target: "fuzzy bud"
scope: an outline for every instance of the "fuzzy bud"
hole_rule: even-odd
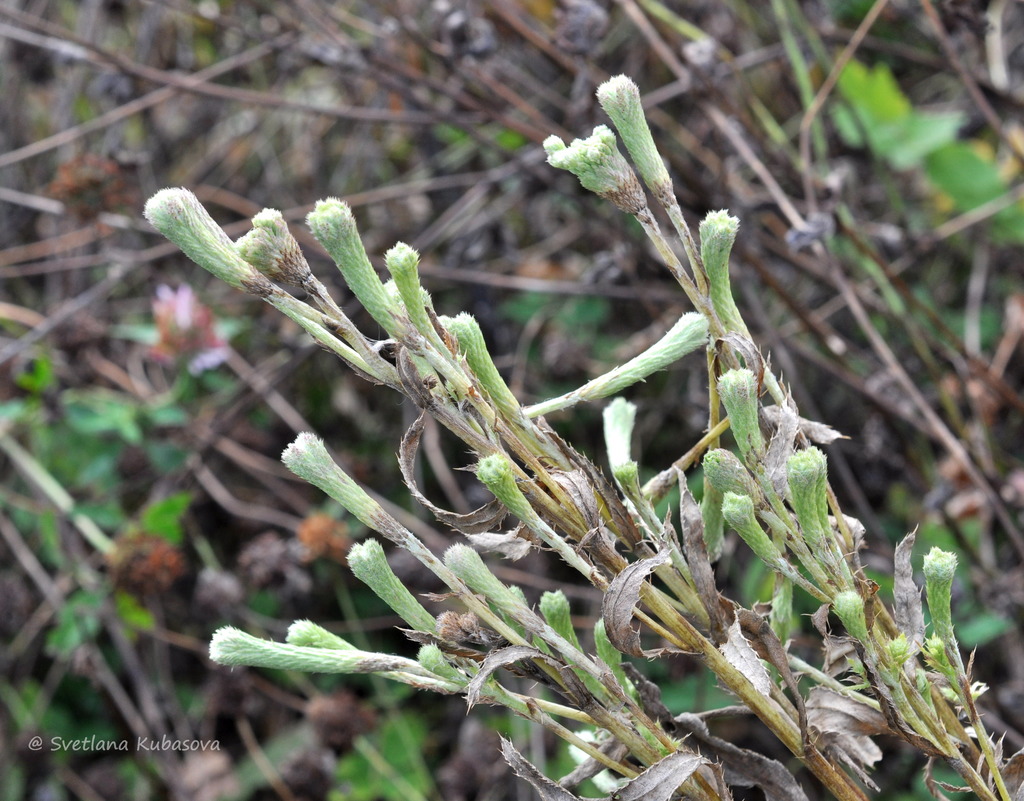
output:
[[[618,75],[601,84],[597,91],[598,101],[615,126],[645,183],[658,198],[671,196],[672,190],[670,177],[652,137],[642,105],[638,86],[626,75]]]
[[[295,286],[303,286],[311,276],[311,271],[296,240],[289,230],[281,212],[273,209],[265,209],[252,219],[253,228],[235,243],[236,252],[248,263],[272,280]]]
[[[756,555],[770,567],[778,567],[783,560],[781,552],[756,520],[753,500],[747,495],[743,495],[732,492],[725,492],[722,504],[722,514],[727,524],[736,531]]]
[[[417,662],[400,657],[351,649],[340,650],[331,648],[301,646],[279,643],[255,637],[232,627],[222,627],[215,632],[210,642],[210,657],[213,661],[230,666],[247,666],[286,670],[327,673],[386,673],[394,671],[409,672],[417,675],[425,672]]]
[[[548,624],[563,638],[579,649],[579,641],[571,617],[571,611],[568,599],[562,590],[548,591],[542,594],[539,605],[541,613]]]
[[[364,583],[411,627],[420,631],[433,632],[435,628],[435,620],[396,576],[388,563],[382,545],[376,539],[369,539],[352,547],[348,555],[348,564],[354,574]]]
[[[358,650],[353,645],[339,636],[308,620],[300,620],[294,622],[289,626],[285,641],[291,645],[304,647],[321,648],[337,650]]]
[[[477,477],[509,510],[529,526],[538,518],[537,514],[517,485],[511,462],[504,454],[494,453],[479,461],[476,468]]]
[[[709,451],[704,457],[703,462],[704,475],[712,486],[719,492],[723,494],[730,492],[740,495],[745,495],[755,498],[761,497],[761,493],[750,474],[739,459],[730,451],[720,448]]]
[[[515,618],[529,611],[521,596],[500,581],[484,563],[479,553],[467,545],[454,544],[444,553],[443,560],[446,566],[472,589],[502,610]]]
[[[709,292],[713,306],[719,317],[729,330],[745,333],[747,329],[740,315],[732,293],[729,272],[729,257],[738,232],[739,222],[738,218],[730,216],[726,210],[709,213],[701,223],[699,229],[701,256],[709,283]]]
[[[511,420],[519,419],[522,413],[519,403],[494,364],[477,320],[470,314],[464,312],[452,317],[442,317],[442,325],[456,337],[459,347],[475,377],[505,418]]]
[[[266,297],[274,291],[273,285],[251,265],[238,255],[230,238],[212,218],[193,193],[181,188],[169,188],[159,191],[145,203],[144,216],[165,237],[180,248],[188,258],[231,286],[260,297]]]
[[[591,136],[584,140],[576,139],[568,147],[558,136],[550,136],[543,143],[550,164],[556,168],[568,170],[578,177],[583,187],[614,203],[619,209],[634,215],[646,209],[647,203],[642,189],[633,171],[618,150],[614,133],[605,125],[595,127]]]
[[[354,216],[348,204],[336,198],[329,198],[317,202],[314,209],[306,218],[307,223],[314,235],[335,262],[352,292],[377,323],[394,337],[400,328],[393,302],[388,296],[380,279],[369,260],[358,232]]]
[[[758,420],[758,393],[757,380],[753,372],[747,369],[731,369],[718,380],[718,392],[729,415],[730,427],[745,462],[752,464],[765,456],[765,446]]]
[[[385,253],[385,264],[393,279],[401,300],[412,323],[422,335],[432,340],[439,339],[426,310],[426,302],[429,302],[429,296],[425,299],[419,276],[419,253],[405,242],[399,242]]]
[[[378,530],[383,510],[365,491],[334,462],[321,439],[305,431],[282,453],[282,460],[291,472],[322,490],[368,527]]]
[[[868,643],[869,637],[866,620],[864,601],[856,591],[849,590],[838,593],[832,601],[833,610],[842,622],[850,635],[863,643]]]
[[[828,519],[827,473],[827,460],[824,453],[815,447],[810,447],[792,454],[787,463],[787,471],[791,504],[801,527],[805,539],[813,551],[817,551],[825,542],[831,531],[831,525]]]
[[[951,616],[951,589],[957,566],[957,556],[953,553],[934,547],[924,558],[923,568],[928,606],[935,633],[947,647],[955,647],[955,641]]]
[[[613,471],[619,465],[631,463],[631,441],[637,408],[636,405],[622,398],[616,398],[603,410],[603,426],[605,443],[609,461]]]

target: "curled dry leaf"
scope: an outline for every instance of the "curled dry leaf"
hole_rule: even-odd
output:
[[[631,623],[636,607],[640,600],[640,593],[642,586],[648,575],[661,565],[666,563],[671,559],[667,550],[662,550],[652,557],[633,562],[619,573],[611,582],[602,602],[602,616],[610,642],[619,650],[629,655],[651,657],[664,653],[668,649],[654,649],[645,651],[641,646],[638,632],[632,628]]]
[[[777,406],[778,411],[775,430],[771,437],[765,458],[765,470],[776,492],[783,497],[788,496],[788,483],[787,464],[790,456],[795,452],[799,430],[799,419],[794,402],[788,396],[785,406]]]
[[[913,646],[919,646],[924,643],[925,628],[920,591],[913,579],[913,570],[911,557],[917,531],[910,533],[900,542],[895,551],[894,564],[894,616],[899,629]]]
[[[688,734],[701,745],[702,752],[717,759],[723,765],[726,783],[740,787],[760,787],[767,801],[808,801],[807,796],[790,771],[781,763],[749,749],[744,749],[724,739],[712,735],[703,720],[696,715],[686,713],[678,716],[674,720],[677,729]]]
[[[542,801],[585,801],[583,799],[560,786],[545,776],[520,753],[509,740],[501,738],[501,750],[504,758],[516,775],[525,780],[535,789]]]
[[[868,777],[865,771],[881,759],[882,751],[870,738],[874,735],[890,733],[884,715],[873,708],[852,698],[820,686],[812,689],[806,703],[809,727],[816,744],[825,756],[851,768],[863,782],[874,790],[878,789]]]
[[[771,691],[771,682],[767,671],[742,631],[739,619],[735,618],[728,630],[728,638],[719,648],[725,658],[747,678],[759,692],[765,695],[769,695]]]
[[[736,619],[759,657],[769,662],[779,673],[787,687],[798,714],[802,740],[806,743],[808,722],[803,697],[800,693],[797,680],[790,666],[785,647],[768,622],[763,616],[751,610],[741,608],[736,611]]]
[[[496,670],[526,660],[543,660],[557,667],[557,663],[538,649],[526,645],[521,646],[510,646],[490,653],[481,664],[478,672],[468,684],[466,690],[466,699],[467,705],[470,709],[479,702],[483,686]]]
[[[684,542],[686,561],[691,573],[696,591],[709,617],[712,640],[717,643],[723,642],[727,637],[726,631],[732,618],[732,603],[726,600],[717,589],[714,572],[707,551],[703,535],[704,529],[700,507],[686,488],[685,479],[680,471],[679,476],[680,500],[680,520]]]
[[[810,442],[821,445],[828,445],[840,438],[845,440],[846,436],[825,424],[798,417],[798,431]],[[783,409],[775,405],[762,407],[760,413],[763,419],[775,430],[780,426]]]
[[[726,344],[736,353],[741,356],[747,369],[751,370],[756,378],[759,392],[763,381],[765,371],[768,365],[756,345],[748,338],[732,331],[723,337],[718,342]]]
[[[498,526],[506,515],[507,510],[501,502],[496,499],[469,513],[462,514],[442,509],[428,500],[419,489],[415,480],[415,469],[416,455],[426,422],[426,412],[422,412],[406,432],[401,441],[399,452],[399,463],[404,482],[416,500],[433,514],[438,521],[467,534],[480,534]]]
[[[514,530],[502,533],[488,532],[467,534],[467,538],[475,549],[482,552],[497,553],[512,561],[517,561],[526,555],[534,546],[532,542],[519,534],[523,527],[521,526]]]
[[[687,781],[706,760],[698,754],[686,751],[676,751],[655,763],[614,793],[613,798],[617,801],[668,801],[673,797],[680,786]]]

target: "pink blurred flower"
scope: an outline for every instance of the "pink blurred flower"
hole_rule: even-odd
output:
[[[197,300],[189,285],[181,285],[176,291],[165,285],[158,285],[153,303],[153,311],[158,333],[158,342],[151,348],[150,355],[158,361],[169,364],[186,359],[189,372],[194,375],[217,366],[226,360],[228,353],[227,343],[216,333],[212,311]]]

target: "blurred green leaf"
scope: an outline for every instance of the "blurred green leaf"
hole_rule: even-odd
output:
[[[99,611],[105,598],[102,594],[79,589],[68,597],[65,604],[56,611],[56,625],[47,632],[46,641],[46,649],[51,655],[62,658],[68,658],[77,647],[94,639],[100,628]]]
[[[928,154],[955,141],[965,117],[959,112],[940,113],[915,111],[886,64],[879,64],[870,68],[858,61],[851,61],[840,76],[837,88],[849,107],[835,112],[834,119],[841,137],[852,147],[867,146],[898,170],[918,166]]]
[[[141,526],[146,533],[161,537],[174,544],[179,544],[183,536],[181,521],[192,500],[192,492],[183,491],[151,504],[143,510],[140,522]]]
[[[148,631],[154,628],[155,619],[152,613],[140,604],[138,600],[130,594],[125,592],[117,592],[114,597],[118,616],[128,627],[131,634],[136,630]]]

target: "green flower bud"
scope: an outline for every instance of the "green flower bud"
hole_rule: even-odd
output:
[[[732,293],[729,272],[729,256],[738,232],[739,220],[724,210],[709,213],[699,226],[701,256],[709,282],[709,291],[713,307],[728,330],[744,333],[748,330],[738,310]]]
[[[613,471],[619,465],[631,463],[631,441],[637,408],[636,405],[622,398],[617,398],[607,405],[603,412],[603,426],[605,443],[609,461]]]
[[[644,181],[659,199],[672,194],[671,180],[651,134],[642,105],[639,90],[635,83],[625,75],[618,75],[603,83],[597,90],[597,96],[600,104],[615,126]]]
[[[913,655],[913,651],[905,634],[902,633],[893,639],[887,642],[885,646],[887,655],[892,664],[897,667],[902,667]]]
[[[435,342],[440,341],[427,313],[423,290],[421,286],[418,269],[419,255],[417,251],[403,242],[399,242],[385,253],[385,264],[395,282],[401,300],[412,323],[422,335]]]
[[[583,386],[564,395],[534,405],[526,409],[527,416],[532,417],[573,406],[580,402],[591,401],[613,395],[674,363],[687,354],[707,344],[708,322],[700,313],[690,312],[683,315],[661,339],[642,353],[610,371],[588,382]]]
[[[832,601],[833,610],[842,622],[850,635],[863,643],[867,643],[869,639],[865,613],[864,601],[856,591],[849,590],[838,593]]]
[[[509,510],[529,526],[539,517],[518,487],[511,462],[505,454],[494,453],[479,461],[476,468],[477,477]]]
[[[709,480],[705,476],[704,483],[704,493],[700,504],[700,508],[705,546],[710,559],[713,563],[721,556],[724,540],[724,521],[722,513],[723,495],[711,485]]]
[[[756,520],[754,502],[748,495],[743,495],[732,492],[725,492],[722,504],[722,514],[727,524],[736,531],[756,555],[770,567],[776,568],[784,561],[781,552]]]
[[[568,147],[558,136],[550,136],[543,143],[550,164],[556,168],[568,170],[578,177],[585,188],[612,202],[623,211],[634,215],[644,210],[647,206],[643,191],[634,173],[617,148],[615,134],[606,126],[600,125],[595,128],[591,136],[584,140],[576,139]]]
[[[433,632],[435,628],[435,619],[419,602],[398,578],[389,566],[382,545],[374,538],[352,546],[348,554],[347,560],[352,572],[405,621],[412,628],[420,631]]]
[[[380,518],[384,513],[380,506],[349,476],[334,462],[321,439],[310,433],[304,431],[284,452],[281,459],[290,471],[322,490],[368,527],[379,530]]]
[[[296,240],[289,230],[281,212],[273,209],[265,209],[252,219],[253,228],[235,243],[235,249],[242,258],[270,279],[293,286],[302,286],[313,276]]]
[[[179,187],[160,190],[145,203],[144,214],[148,221],[169,240],[180,248],[189,259],[235,288],[260,297],[266,297],[274,291],[273,285],[251,265],[239,256],[232,241],[212,218],[193,193]]]
[[[753,372],[747,369],[732,369],[723,374],[718,382],[718,392],[728,413],[732,432],[745,462],[752,464],[765,456],[765,446],[758,420],[758,393],[757,380]]]
[[[286,640],[288,644],[296,646],[337,650],[357,650],[355,646],[339,636],[308,620],[300,620],[292,623],[287,632]]]
[[[274,669],[329,673],[389,673],[395,671],[420,675],[426,673],[416,661],[395,656],[366,652],[356,649],[340,650],[327,648],[290,645],[257,638],[232,627],[222,627],[215,632],[210,642],[210,658],[217,663],[232,666],[248,666]]]
[[[568,599],[562,590],[545,592],[541,597],[539,606],[541,613],[546,621],[558,634],[578,648],[581,647],[571,618],[571,611]]]
[[[957,566],[957,556],[953,553],[934,547],[924,558],[924,574],[928,606],[935,634],[947,647],[956,648],[951,615],[951,589]]]
[[[521,406],[495,366],[478,323],[472,315],[464,312],[452,317],[441,317],[442,325],[456,337],[459,347],[473,373],[494,404],[506,419],[513,420],[520,419],[522,413]]]
[[[421,647],[417,655],[417,660],[421,666],[430,672],[460,686],[468,683],[469,678],[450,662],[437,645],[429,644]]]
[[[380,279],[369,260],[358,232],[354,217],[348,204],[336,198],[328,198],[317,202],[314,209],[306,218],[307,223],[314,235],[335,262],[355,296],[377,323],[391,335],[396,336],[400,329],[393,301],[388,296]]]
[[[827,461],[824,453],[815,447],[811,447],[792,454],[787,463],[787,470],[791,503],[806,541],[813,551],[817,551],[827,540],[831,533],[831,527],[828,518],[827,475]]]
[[[739,495],[746,495],[752,498],[761,498],[761,493],[751,475],[737,457],[730,451],[720,448],[709,451],[705,456],[703,462],[704,475],[713,487],[719,492],[723,494],[731,492]]]
[[[468,545],[454,544],[444,553],[443,560],[448,569],[466,583],[469,587],[515,619],[529,610],[520,593],[516,593],[497,578],[484,563],[480,555]]]

